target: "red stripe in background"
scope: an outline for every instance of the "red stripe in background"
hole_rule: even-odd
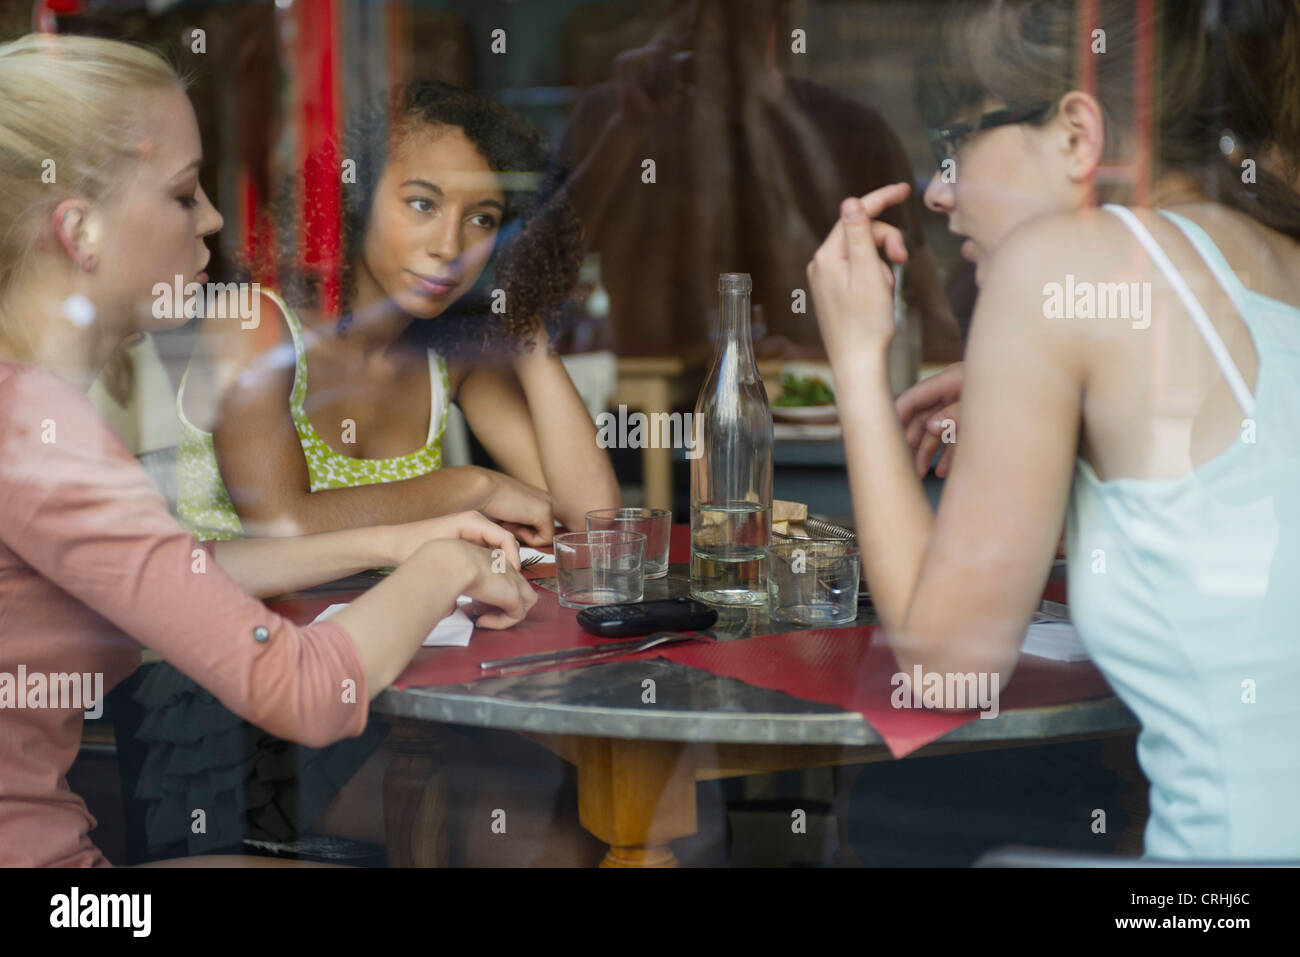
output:
[[[1077,74],[1079,89],[1096,98],[1097,89],[1095,56],[1092,52],[1092,32],[1097,19],[1096,0],[1082,0],[1079,10],[1080,21],[1078,27],[1076,59],[1078,64]],[[1088,205],[1094,205],[1096,201],[1096,178],[1089,183]]]
[[[313,0],[308,11],[303,3],[295,6],[302,11],[296,18],[297,29],[299,144],[303,172],[302,207],[303,251],[305,265],[321,276],[324,299],[322,304],[328,315],[338,315],[340,294],[338,269],[340,261],[340,172],[337,139],[336,57],[334,40],[339,17],[334,0]]]
[[[1138,20],[1135,88],[1136,104],[1134,121],[1135,131],[1135,204],[1140,207],[1146,205],[1149,189],[1151,134],[1151,109],[1153,52],[1153,36],[1151,0],[1138,0]]]

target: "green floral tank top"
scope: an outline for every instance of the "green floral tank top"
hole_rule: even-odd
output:
[[[342,455],[330,447],[313,428],[306,413],[307,375],[306,347],[299,320],[279,296],[266,289],[262,290],[280,309],[292,335],[295,357],[295,371],[290,403],[291,413],[307,464],[312,492],[388,482],[417,477],[442,467],[441,443],[450,401],[450,385],[446,362],[431,349],[428,354],[431,401],[429,432],[424,446],[409,455],[383,459],[359,459]],[[243,538],[244,529],[220,473],[212,435],[195,427],[186,417],[182,404],[188,370],[176,398],[180,430],[177,459],[178,481],[177,513],[182,522],[200,541]]]

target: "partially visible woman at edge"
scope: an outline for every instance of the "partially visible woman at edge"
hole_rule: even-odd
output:
[[[484,97],[444,84],[421,81],[373,104],[350,122],[344,154],[357,160],[357,183],[345,185],[343,317],[337,321],[306,307],[313,293],[298,281],[286,299],[263,288],[262,328],[278,345],[223,318],[208,319],[180,390],[179,516],[200,539],[315,532],[404,521],[453,509],[478,508],[532,545],[550,542],[556,517],[567,527],[584,528],[586,510],[620,504],[618,486],[587,409],[549,343],[546,325],[572,290],[580,249],[572,216],[563,205],[550,207],[544,217],[531,215],[520,178],[546,163],[540,139],[520,118]],[[381,818],[359,826],[356,820],[376,803],[389,754],[382,746],[388,724],[375,715],[362,736],[322,749],[306,749],[242,720],[178,669],[164,663],[150,669],[132,695],[149,713],[137,736],[146,750],[136,794],[146,807],[146,841],[152,853],[202,852],[244,836],[284,843],[316,829],[384,844]],[[507,474],[471,466],[442,468],[441,445],[446,413],[454,397],[482,445]],[[192,834],[189,808],[214,804],[206,835]],[[504,314],[493,312],[494,289],[504,293]]]
[[[872,595],[902,672],[997,673],[1005,689],[1048,574],[1061,521],[1067,517],[1071,613],[1084,645],[1117,694],[1139,717],[1138,759],[1151,785],[1144,853],[1153,859],[1300,860],[1300,697],[1300,650],[1294,625],[1300,618],[1300,429],[1300,196],[1258,163],[1255,182],[1243,182],[1243,161],[1276,148],[1284,159],[1300,155],[1296,106],[1280,100],[1300,82],[1300,11],[1289,1],[1236,4],[1234,14],[1258,18],[1257,62],[1245,62],[1203,4],[1157,3],[1160,77],[1147,208],[1093,203],[1127,198],[1098,174],[1141,140],[1132,130],[1137,5],[1102,1],[1094,24],[1083,20],[1087,4],[1023,1],[983,4],[952,23],[928,98],[958,172],[955,185],[933,177],[925,199],[963,236],[980,285],[964,371],[960,432],[937,517],[929,508],[889,392],[884,356],[891,333],[889,274],[876,251],[905,260],[902,237],[876,217],[908,192],[904,183],[843,202],[842,218],[808,267],[819,319],[837,381],[857,527]],[[1063,318],[1049,296],[1068,281],[1137,284],[1127,311],[1107,316],[1104,291],[1093,299],[1092,317]],[[1078,38],[1103,28],[1108,52],[1096,60],[1096,95],[1081,90]]]
[[[321,314],[304,288],[290,289],[284,298],[263,291],[265,327],[258,336],[222,319],[208,319],[181,390],[180,516],[201,538],[311,532],[405,520],[473,507],[508,526],[527,544],[547,544],[557,519],[566,528],[583,529],[587,510],[620,504],[619,490],[608,456],[597,441],[594,423],[558,356],[549,349],[548,329],[574,288],[581,250],[577,221],[567,206],[550,206],[543,217],[532,210],[526,179],[545,167],[547,157],[539,136],[521,118],[485,97],[446,84],[419,81],[372,105],[350,122],[343,153],[357,162],[356,183],[344,185],[343,317]],[[472,466],[440,467],[445,412],[454,400],[474,434],[503,473]]]
[[[483,516],[467,514],[415,523],[265,542],[224,542],[204,548],[170,516],[162,496],[83,395],[108,356],[129,335],[176,326],[184,319],[154,319],[152,287],[177,275],[196,278],[209,258],[203,241],[222,224],[197,182],[201,151],[196,119],[176,73],[152,52],[110,40],[30,35],[0,47],[0,503],[0,673],[102,675],[105,692],[138,667],[141,644],[162,654],[249,721],[318,748],[363,730],[370,700],[402,670],[433,622],[450,612],[462,592],[490,608],[478,624],[505,628],[521,619],[536,598],[515,567],[497,574],[489,548],[503,548],[517,564],[515,539]],[[0,865],[104,866],[109,863],[87,836],[96,823],[65,779],[78,750],[87,701],[61,701],[0,712]],[[378,564],[397,565],[390,577],[328,621],[300,628],[269,610],[254,596],[282,593]],[[51,160],[58,175],[52,183],[42,176]]]

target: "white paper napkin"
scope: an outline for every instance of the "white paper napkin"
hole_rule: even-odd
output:
[[[1083,646],[1073,625],[1067,622],[1041,622],[1030,625],[1021,648],[1022,653],[1054,660],[1070,662],[1088,660],[1089,656]]]
[[[471,604],[472,598],[462,595],[457,598],[458,609],[447,617],[438,622],[422,643],[423,647],[443,646],[464,647],[469,644],[473,634],[474,626],[473,622],[463,610],[463,606]],[[336,603],[327,607],[314,621],[319,621],[330,617],[348,605],[348,603]]]

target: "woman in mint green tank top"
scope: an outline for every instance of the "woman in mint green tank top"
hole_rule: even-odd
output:
[[[417,83],[352,122],[345,155],[358,158],[356,183],[345,186],[343,316],[336,322],[309,306],[313,297],[300,287],[284,297],[263,288],[257,330],[209,319],[177,400],[183,430],[178,452],[179,516],[201,539],[327,531],[478,509],[530,544],[549,543],[556,523],[582,529],[587,510],[619,504],[619,490],[589,414],[550,345],[548,327],[573,285],[581,252],[572,215],[563,203],[552,203],[544,216],[530,209],[526,175],[546,166],[540,139],[520,118],[482,97],[440,83]],[[361,737],[321,750],[299,748],[247,725],[171,666],[159,665],[134,694],[151,712],[139,735],[148,748],[137,795],[147,802],[148,842],[155,853],[198,853],[234,835],[284,843],[304,834],[379,747],[387,728],[376,716]],[[441,442],[452,400],[501,471],[443,466]],[[191,834],[188,810],[210,807],[208,836]]]
[[[1292,98],[1300,77],[1300,11],[1292,4],[1261,4],[1234,13],[1256,21],[1206,24],[1202,5],[1151,4],[1156,23],[1139,24],[1139,4],[1011,2],[973,7],[949,24],[938,69],[921,78],[938,168],[925,193],[926,205],[947,217],[980,284],[955,418],[953,384],[908,396],[903,405],[939,419],[955,448],[937,516],[930,511],[912,459],[933,454],[915,435],[910,443],[890,398],[885,357],[893,329],[890,275],[878,258],[906,259],[901,235],[878,218],[909,191],[905,183],[843,202],[840,221],[808,267],[819,323],[832,362],[865,575],[905,681],[914,673],[979,676],[981,687],[1007,687],[1067,518],[1070,609],[1087,653],[1141,723],[1136,755],[1151,786],[1144,852],[1153,859],[1300,862],[1300,639],[1300,429],[1300,130]],[[1160,64],[1162,101],[1132,104],[1139,36],[1159,38],[1144,62]],[[1103,804],[1079,806],[1058,824],[1085,850]],[[1106,51],[1081,63],[1080,37],[1105,37]],[[1125,125],[1145,114],[1158,134]],[[1134,143],[1157,145],[1133,164]],[[1024,843],[1012,826],[1003,842]]]

